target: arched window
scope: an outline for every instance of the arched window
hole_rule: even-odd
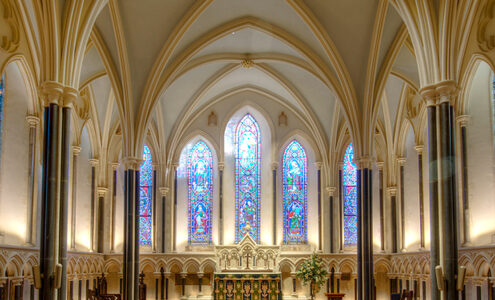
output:
[[[213,164],[212,153],[204,141],[199,141],[189,150],[187,166],[188,182],[188,203],[189,201],[188,212],[189,244],[212,244],[212,224],[213,190]]]
[[[285,149],[283,157],[283,229],[284,234],[283,237],[284,244],[303,244],[307,243],[307,157],[304,149],[298,141],[294,140]]]
[[[152,220],[152,196],[153,178],[152,159],[150,150],[148,146],[144,144],[143,157],[143,162],[140,167],[140,172],[139,181],[140,185],[139,214],[139,245],[151,245]]]
[[[354,157],[352,144],[350,144],[345,153],[343,171],[343,186],[344,208],[344,245],[357,245],[357,227],[358,223],[357,208],[358,203],[357,198],[357,168],[353,161]]]
[[[260,132],[258,123],[250,114],[246,114],[237,125],[235,133],[235,178],[236,200],[236,236],[235,241],[238,242],[248,233],[258,244],[260,240],[260,158],[261,151]]]

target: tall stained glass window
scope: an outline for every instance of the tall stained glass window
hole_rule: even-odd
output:
[[[139,245],[151,245],[152,220],[152,198],[153,178],[152,159],[150,150],[148,146],[144,144],[143,158],[143,162],[140,167],[140,174],[139,178],[140,188],[139,211]]]
[[[250,114],[246,114],[238,123],[235,132],[235,171],[236,205],[236,232],[235,241],[238,242],[248,233],[258,244],[260,240],[260,158],[261,151],[260,132],[258,123]]]
[[[353,245],[357,244],[357,230],[358,224],[357,207],[358,203],[357,198],[357,168],[353,161],[354,157],[352,144],[350,144],[345,153],[343,171],[343,187],[344,209],[344,245]]]
[[[307,243],[307,157],[304,149],[298,141],[294,140],[285,149],[283,157],[283,233],[284,231],[283,240],[285,244],[303,244]]]
[[[212,244],[212,229],[213,185],[213,163],[212,154],[208,146],[203,141],[199,141],[189,150],[187,166],[188,182],[188,212],[189,244]]]

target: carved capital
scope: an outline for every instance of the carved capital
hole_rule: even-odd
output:
[[[98,187],[97,190],[98,197],[105,197],[106,193],[107,195],[108,189],[107,187],[106,187]]]
[[[453,104],[453,99],[456,97],[459,90],[457,86],[455,81],[445,81],[425,87],[420,90],[421,97],[425,100],[427,106],[432,106],[437,105],[444,102],[449,102]]]
[[[321,169],[323,165],[323,163],[319,161],[318,161],[316,162],[315,163],[315,167],[318,169],[316,170],[321,170]]]
[[[336,187],[327,187],[326,190],[329,196],[333,196],[336,191]]]
[[[471,116],[469,115],[461,115],[456,117],[456,122],[458,122],[461,127],[465,127],[470,124],[471,120]]]
[[[413,148],[417,151],[418,154],[422,154],[424,149],[424,146],[422,145],[417,145]]]
[[[398,162],[399,166],[403,166],[406,162],[406,158],[404,157],[398,157],[397,160],[397,164]]]
[[[159,191],[162,197],[163,196],[167,196],[169,192],[169,188],[167,187],[161,187],[160,186]]]
[[[272,162],[271,166],[272,170],[273,172],[273,170],[277,170],[278,168],[278,164],[279,166],[278,162]]]
[[[218,162],[218,169],[219,171],[223,171],[225,166],[224,163],[225,162]]]
[[[72,148],[72,152],[73,156],[78,156],[80,153],[82,148],[79,146],[73,145]]]
[[[65,107],[74,107],[75,103],[77,100],[79,96],[79,91],[71,87],[65,87],[62,101],[63,100],[60,104]]]
[[[117,162],[113,162],[111,163],[110,164],[113,171],[114,171],[119,167],[119,163]]]
[[[370,169],[372,168],[373,158],[369,156],[364,156],[354,160],[354,162],[358,168],[359,169],[363,169],[367,168]]]
[[[387,187],[387,191],[390,196],[396,196],[397,192],[397,187],[395,186],[389,186],[391,187]]]
[[[14,1],[5,0],[1,0],[0,5],[2,8],[3,13],[2,17],[7,26],[2,30],[2,34],[0,36],[0,47],[8,53],[12,53],[17,50],[20,40],[20,34],[19,30],[20,28],[16,14],[16,6]]]
[[[142,160],[141,158],[133,157],[127,157],[122,159],[122,162],[126,170],[139,170],[142,162]]]
[[[28,115],[27,117],[26,115],[26,120],[30,128],[36,128],[40,121],[40,118],[34,115]]]
[[[383,170],[385,163],[381,161],[377,161],[379,162],[376,162],[376,167],[377,165],[378,170]]]
[[[98,166],[99,162],[99,160],[94,158],[93,159],[89,159],[89,164],[90,162],[91,166],[96,168]]]
[[[41,98],[43,103],[45,106],[49,106],[51,104],[59,104],[60,100],[63,96],[64,88],[62,84],[58,82],[52,81],[47,81],[42,83],[39,89],[39,94]]]

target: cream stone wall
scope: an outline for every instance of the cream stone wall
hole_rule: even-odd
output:
[[[1,145],[0,184],[0,244],[19,245],[25,245],[27,236],[28,200],[29,133],[29,127],[25,117],[28,113],[28,101],[32,100],[28,98],[27,90],[19,69],[15,63],[12,63],[7,66],[5,73],[5,88],[4,107],[2,124]]]
[[[408,251],[417,251],[420,247],[420,241],[421,237],[420,228],[420,214],[419,191],[419,178],[418,155],[415,149],[415,138],[414,133],[411,127],[409,127],[405,145],[405,154],[404,154],[406,161],[404,165],[404,194],[405,198],[404,201],[405,207],[404,211],[405,213],[404,217],[405,231],[406,236],[404,240],[405,242],[404,248]]]

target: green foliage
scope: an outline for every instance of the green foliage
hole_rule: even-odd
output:
[[[298,279],[302,281],[304,285],[313,284],[313,293],[317,293],[320,289],[320,288],[325,282],[327,278],[328,273],[324,266],[323,262],[316,253],[313,253],[310,258],[303,263],[298,270],[296,275]]]

